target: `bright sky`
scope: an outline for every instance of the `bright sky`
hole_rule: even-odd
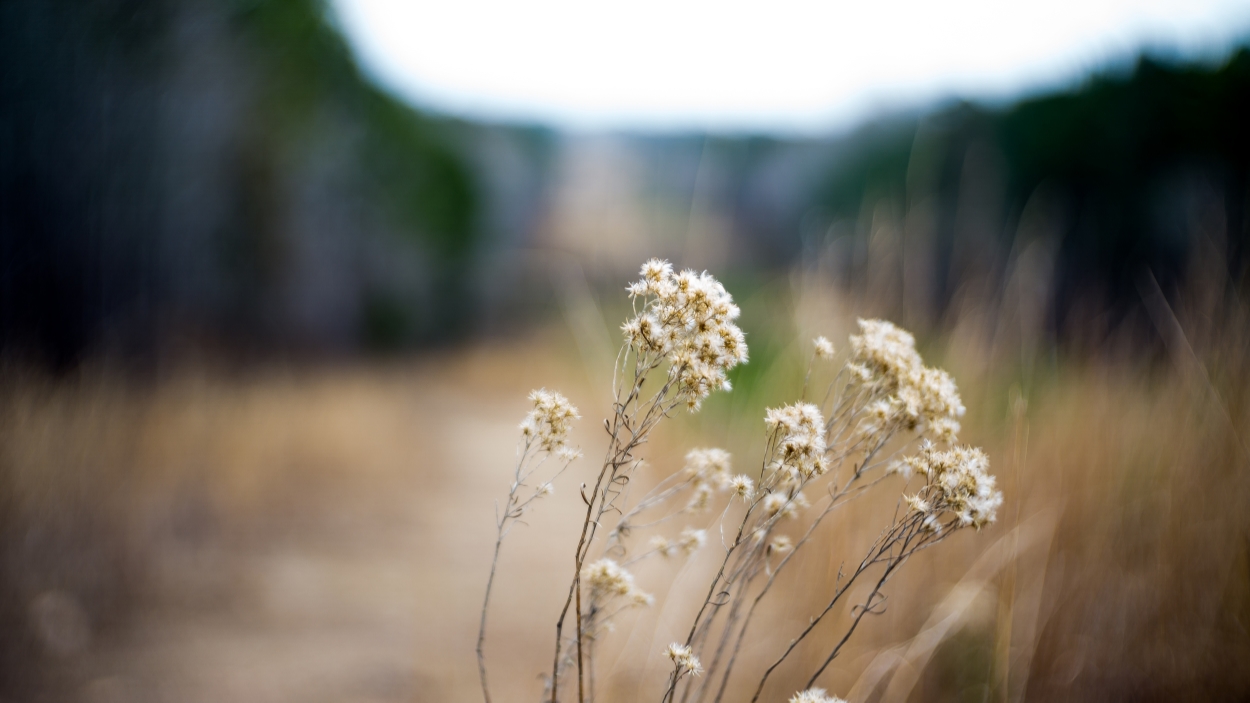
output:
[[[995,99],[1069,82],[1151,47],[1188,57],[1220,58],[1240,40],[1250,39],[1250,0],[860,0],[736,2],[729,0],[635,0],[609,3],[592,0],[333,0],[338,19],[366,69],[382,83],[415,103],[459,115],[496,120],[531,120],[571,129],[640,129],[699,128],[721,130],[812,131],[846,126],[882,108],[908,108],[950,96]]]

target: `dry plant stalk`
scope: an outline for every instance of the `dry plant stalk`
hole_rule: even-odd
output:
[[[519,427],[523,437],[518,445],[513,480],[503,509],[496,508],[496,541],[482,609],[476,651],[481,682],[486,703],[490,703],[484,649],[488,609],[501,547],[504,539],[519,520],[536,500],[551,495],[555,478],[562,474],[574,460],[580,457],[580,452],[567,444],[567,436],[573,420],[580,418],[577,408],[559,393],[541,389],[532,392],[530,398],[534,406]],[[535,486],[531,486],[527,483],[553,456],[561,466],[551,477]]]
[[[628,288],[636,314],[622,326],[626,338],[615,369],[613,416],[604,422],[609,438],[604,460],[590,493],[582,483],[581,497],[586,507],[566,600],[557,621],[554,656],[543,699],[556,703],[571,671],[575,672],[578,703],[594,698],[594,647],[619,612],[652,604],[627,568],[645,559],[693,554],[707,542],[707,528],[686,527],[673,537],[654,536],[644,548],[630,548],[634,531],[709,512],[722,494],[725,502],[716,518],[723,555],[683,641],[672,643],[665,651],[673,666],[661,695],[661,703],[721,703],[753,619],[781,572],[796,559],[822,522],[842,506],[897,475],[902,484],[894,511],[865,555],[827,587],[827,603],[760,674],[751,699],[758,702],[770,676],[833,611],[862,576],[869,584],[868,593],[850,609],[850,621],[791,703],[834,703],[841,700],[814,686],[865,617],[883,610],[885,585],[911,557],[965,527],[979,528],[993,521],[1002,499],[982,450],[956,444],[960,418],[965,409],[950,375],[922,364],[911,335],[888,322],[862,319],[841,367],[831,374],[817,367],[835,360],[835,348],[824,336],[816,339],[800,401],[767,411],[764,458],[754,475],[732,474],[729,453],[713,448],[690,450],[683,470],[660,482],[630,508],[624,493],[642,459],[635,453],[659,422],[684,406],[694,412],[711,392],[730,389],[727,372],[748,358],[731,295],[708,273],[674,272],[669,263],[652,259],[642,267],[642,278]],[[477,652],[485,701],[490,702],[483,649],[487,608],[500,547],[512,524],[551,483],[530,490],[526,482],[548,456],[559,456],[562,472],[577,454],[565,447],[568,425],[578,414],[560,395],[537,390],[531,397],[536,406],[522,425],[522,438],[507,506],[499,516],[497,540],[482,615]],[[831,377],[818,404],[805,400],[814,377]],[[604,538],[598,559],[590,561],[598,532],[613,514],[617,519]],[[577,625],[569,636],[563,629],[572,607]],[[790,535],[781,530],[785,524],[799,525]]]

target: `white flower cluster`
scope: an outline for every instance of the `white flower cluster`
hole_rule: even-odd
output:
[[[519,427],[527,441],[536,441],[541,449],[551,452],[563,452],[567,459],[576,458],[577,452],[567,446],[567,436],[573,421],[580,418],[579,410],[560,393],[540,389],[532,391],[529,397],[534,407],[526,416]]]
[[[707,537],[706,530],[698,529],[691,527],[687,527],[682,530],[677,541],[678,547],[687,554],[693,553],[705,545]]]
[[[793,550],[794,546],[792,539],[786,535],[776,535],[769,546],[770,553],[775,554],[784,554]]]
[[[835,354],[835,350],[834,346],[830,340],[823,336],[818,336],[814,341],[814,353],[816,358],[821,359],[831,359]]]
[[[744,500],[748,500],[754,496],[754,483],[747,475],[740,474],[731,477],[729,484],[729,489],[731,492],[731,497],[736,497]]]
[[[792,495],[782,492],[769,492],[762,501],[761,506],[765,520],[776,515],[786,518],[798,519],[798,511],[810,507],[810,503],[802,492],[797,492]],[[761,532],[760,537],[765,533]]]
[[[653,596],[642,591],[635,585],[633,575],[609,558],[604,558],[587,565],[582,572],[582,580],[589,586],[591,601],[602,604],[617,597],[627,597],[633,605],[651,605],[654,600]]]
[[[691,450],[686,454],[684,471],[687,476],[691,478],[695,485],[701,485],[712,483],[719,485],[729,480],[731,467],[731,456],[729,452],[718,448],[696,448]]]
[[[868,413],[859,428],[863,434],[884,437],[900,429],[926,434],[952,444],[960,428],[958,419],[965,411],[955,383],[945,371],[925,366],[916,350],[913,335],[887,321],[859,319],[860,334],[851,336],[852,355],[847,367],[856,381],[868,391],[872,400],[868,406]]]
[[[994,477],[988,472],[989,462],[983,451],[978,448],[958,446],[942,452],[927,441],[917,454],[903,460],[909,468],[926,478],[926,485],[915,495],[906,497],[910,510],[926,515],[925,525],[931,529],[940,528],[940,514],[944,512],[954,513],[960,526],[973,526],[978,529],[995,521],[997,509],[1003,502],[1002,493],[996,489]]]
[[[651,539],[650,544],[651,548],[666,558],[672,556],[679,550],[690,556],[706,543],[706,530],[697,529],[692,527],[688,527],[683,529],[679,536],[676,540],[671,540],[662,536],[656,536]]]
[[[749,498],[753,493],[753,483],[750,478],[744,475],[732,475],[731,470],[731,455],[724,450],[716,448],[695,448],[687,453],[684,471],[694,487],[694,492],[686,509],[697,512],[710,507],[712,494],[717,490],[731,492],[731,497]]]
[[[843,699],[828,695],[824,689],[818,688],[813,688],[797,693],[790,699],[789,703],[848,703]]]
[[[670,364],[670,378],[675,381],[678,397],[685,400],[690,410],[697,410],[705,398],[715,390],[731,390],[727,372],[735,366],[747,361],[747,347],[743,333],[734,322],[740,313],[731,296],[718,281],[706,272],[698,274],[688,269],[674,275],[672,264],[653,258],[642,266],[641,279],[628,287],[630,296],[644,303],[642,310],[622,326],[627,343],[640,355],[656,354],[666,357]]]
[[[770,468],[774,471],[782,472],[793,480],[810,478],[822,475],[828,470],[826,451],[825,422],[820,409],[813,404],[800,402],[795,404],[766,410],[765,421],[769,434],[777,434],[776,457]]]
[[[702,673],[703,668],[699,660],[692,652],[691,647],[682,645],[678,643],[671,643],[668,648],[666,654],[674,663],[679,669],[680,675],[689,674],[696,676]]]

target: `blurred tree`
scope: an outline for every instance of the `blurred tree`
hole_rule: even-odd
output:
[[[462,328],[473,298],[465,283],[480,237],[481,192],[467,154],[463,127],[418,113],[365,80],[319,0],[238,0],[222,3],[187,0],[112,0],[90,3],[13,0],[0,9],[0,346],[66,365],[95,350],[150,353],[169,343],[257,349],[349,349],[374,342],[398,345],[440,338]],[[385,310],[386,332],[376,330],[379,308]]]
[[[1100,297],[1118,317],[1139,305],[1134,279],[1148,267],[1166,288],[1173,286],[1185,270],[1202,198],[1217,200],[1224,226],[1217,244],[1233,278],[1242,270],[1250,240],[1247,217],[1250,192],[1250,52],[1243,48],[1218,67],[1171,65],[1143,57],[1127,75],[1099,75],[1073,91],[1030,99],[1000,110],[961,103],[924,118],[899,120],[863,129],[833,156],[806,205],[827,211],[829,220],[863,221],[883,201],[904,212],[924,202],[935,205],[932,312],[939,314],[968,275],[987,275],[987,271],[963,271],[956,262],[959,239],[969,236],[959,210],[970,189],[985,185],[969,181],[970,160],[987,153],[1001,166],[999,211],[990,242],[983,242],[1000,271],[1021,235],[1020,218],[1031,198],[1044,191],[1056,207],[1052,232],[1058,247],[1050,314],[1055,331],[1061,332],[1075,305],[1092,295]]]

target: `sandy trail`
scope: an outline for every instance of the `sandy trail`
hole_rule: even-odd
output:
[[[54,660],[46,688],[59,700],[180,702],[253,701],[420,701],[473,700],[480,695],[473,650],[493,535],[492,502],[505,494],[515,447],[517,422],[527,409],[525,395],[532,385],[557,385],[578,400],[577,365],[518,364],[515,351],[484,350],[400,370],[351,371],[324,379],[204,393],[183,400],[204,417],[185,438],[162,438],[161,460],[178,464],[193,455],[212,457],[195,490],[226,497],[209,517],[196,516],[198,500],[172,500],[163,527],[149,531],[149,579],[130,623]],[[548,583],[560,570],[561,522],[576,518],[573,501],[553,501],[509,542],[501,567],[504,580],[492,612],[490,650],[499,662],[492,675],[505,700],[536,698],[557,596]],[[154,426],[124,428],[139,435],[182,431],[167,415]],[[249,477],[259,463],[276,477]],[[566,497],[575,495],[575,483],[565,482]]]

